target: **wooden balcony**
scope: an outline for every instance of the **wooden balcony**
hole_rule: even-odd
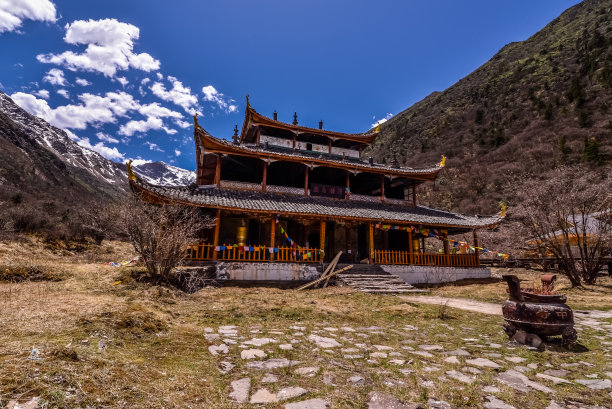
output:
[[[478,267],[480,264],[478,255],[474,254],[448,254],[424,253],[426,254],[417,253],[411,254],[407,251],[374,250],[373,259],[374,264],[397,265],[410,265],[452,267]]]
[[[278,251],[270,252],[268,246],[247,246],[250,250],[244,250],[244,246],[220,246],[223,250],[215,250],[215,246],[208,244],[196,244],[188,247],[187,252],[186,260],[191,261],[206,261],[210,260],[225,261],[267,262],[269,261],[286,262],[315,263],[321,261],[319,249],[312,248],[277,247]]]

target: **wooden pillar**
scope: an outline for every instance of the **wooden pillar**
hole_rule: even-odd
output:
[[[385,197],[385,179],[384,175],[381,175],[381,201],[384,201]]]
[[[425,254],[425,237],[422,237],[421,240],[421,254]]]
[[[216,246],[218,246],[219,239],[220,225],[221,214],[221,210],[217,210],[214,230],[213,245],[213,260],[217,260],[217,255]]]
[[[371,222],[369,225],[369,255],[370,263],[373,263],[374,257],[374,226]]]
[[[328,154],[331,155],[332,153],[332,143],[331,139],[328,139]]]
[[[262,181],[262,192],[266,192],[267,186],[267,175],[268,163],[266,162],[264,162],[263,172]]]
[[[473,240],[475,249],[476,265],[476,266],[480,266],[479,251],[478,246],[479,248],[479,243],[476,229],[474,229],[473,232]]]
[[[293,137],[292,146],[293,151],[295,151],[296,145],[296,138],[297,134],[294,133]]]
[[[270,232],[271,230],[270,239],[270,247],[273,248],[275,247],[275,234],[276,230],[275,229],[276,223],[276,219],[273,215],[271,218],[271,227]],[[270,255],[270,261],[274,260],[275,255],[274,251],[273,251],[269,253]]]
[[[417,187],[416,183],[413,183],[412,188],[412,196],[413,206],[417,207],[417,200],[416,187]]]
[[[218,187],[220,185],[221,175],[221,162],[222,158],[221,155],[217,155],[216,167],[215,172],[214,185],[215,183]]]
[[[320,222],[320,236],[319,249],[323,251],[325,251],[325,241],[326,227],[326,223],[323,219]],[[321,261],[323,261],[325,254],[323,254]]]
[[[448,233],[446,232],[447,233],[443,233],[443,238],[444,254],[447,255],[450,253],[449,250]]]
[[[308,192],[309,182],[309,168],[310,167],[306,166],[305,170],[305,174],[304,191],[304,195],[307,196],[308,196],[309,190]]]
[[[349,252],[350,249],[350,253],[349,260],[351,260],[353,253],[351,247],[351,239],[350,241],[351,235],[351,229],[349,225],[345,225],[345,251],[348,256]]]
[[[257,129],[256,138],[256,145],[259,146],[260,144],[261,129],[258,125]]]
[[[414,257],[413,253],[414,253],[413,247],[412,230],[410,226],[409,226],[408,230],[409,250],[409,260],[410,264],[414,264]]]
[[[346,176],[346,183],[347,193],[350,192],[350,173],[351,172],[347,171]]]

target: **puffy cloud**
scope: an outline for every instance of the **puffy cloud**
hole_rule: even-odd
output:
[[[187,121],[184,121],[180,119],[175,119],[174,122],[176,125],[184,129],[191,127],[191,123]]]
[[[99,153],[106,158],[112,160],[118,160],[122,161],[125,159],[124,154],[120,153],[116,147],[110,147],[106,146],[103,142],[99,142],[94,145],[91,144],[89,138],[86,137],[76,140],[79,145],[91,150]]]
[[[114,138],[107,134],[102,132],[99,132],[95,134],[99,140],[103,142],[112,143],[119,143],[119,140]]]
[[[131,24],[120,22],[115,19],[89,20],[78,20],[66,25],[66,33],[64,40],[69,44],[78,45],[82,44],[87,45],[86,50],[82,53],[77,53],[70,51],[66,51],[60,54],[41,54],[36,57],[41,63],[50,63],[64,66],[71,70],[96,71],[102,73],[108,77],[113,77],[118,70],[126,70],[130,68],[134,68],[149,72],[160,69],[160,62],[147,53],[135,54],[133,50],[135,41],[139,38],[139,28]]]
[[[56,91],[57,93],[58,94],[62,96],[67,99],[70,99],[70,96],[67,90],[63,89],[60,89]]]
[[[123,77],[119,77],[118,76],[117,81],[122,84],[121,85],[125,88],[126,85],[129,84],[129,80],[126,79],[128,78]]]
[[[177,149],[174,150],[175,154],[177,157],[181,155],[181,151]]]
[[[153,151],[164,152],[157,144],[146,141],[144,144],[149,147],[149,149]]]
[[[50,83],[52,85],[63,86],[67,85],[67,82],[64,76],[64,72],[61,70],[56,68],[52,68],[54,69],[49,70],[43,78],[43,81],[46,82]]]
[[[32,115],[40,117],[44,119],[48,116],[51,111],[51,109],[46,101],[42,99],[39,99],[32,95],[21,92],[17,92],[10,96],[13,101],[22,108]]]
[[[177,131],[169,128],[165,127],[162,120],[158,117],[154,117],[150,116],[145,120],[132,120],[121,126],[119,130],[120,135],[128,136],[132,136],[136,133],[144,133],[150,130],[164,130],[166,133],[171,135],[177,133]]]
[[[84,86],[88,86],[92,84],[91,82],[85,79],[79,78],[77,77],[75,81],[78,85]]]
[[[204,95],[204,101],[212,102],[216,104],[220,108],[224,110],[225,112],[230,113],[237,111],[237,106],[231,103],[235,101],[231,99],[226,99],[223,94],[217,91],[212,85],[202,87],[202,92]]]
[[[126,161],[131,160],[132,160],[132,166],[137,166],[149,163],[152,163],[152,160],[144,160],[139,157],[135,159],[129,158],[131,159],[126,159]]]
[[[141,84],[144,85],[148,84],[151,80],[151,79],[147,77],[141,80]]]
[[[44,99],[49,99],[50,95],[48,90],[42,89],[32,93],[35,95],[40,97]]]
[[[46,120],[53,125],[64,129],[68,128],[73,129],[85,129],[88,125],[93,124],[115,123],[118,117],[124,117],[128,112],[137,110],[139,105],[130,94],[123,92],[110,92],[102,96],[87,93],[79,95],[80,105],[71,104],[51,109],[45,100],[39,99],[32,95],[19,92],[10,96],[17,104],[30,113]]]
[[[387,114],[387,115],[379,120],[371,124],[371,128],[374,128],[383,123],[388,121],[393,115],[394,114],[388,113]],[[372,118],[375,119],[375,117]]]
[[[191,93],[191,89],[183,85],[181,81],[174,77],[168,75],[168,79],[172,85],[171,89],[167,90],[162,82],[156,82],[150,87],[153,94],[165,101],[173,102],[175,104],[182,107],[187,112],[194,114],[197,107],[197,97]]]
[[[173,111],[167,108],[162,106],[158,103],[150,103],[152,104],[142,105],[138,108],[138,112],[147,117],[151,117],[162,118],[166,117],[177,118],[179,119],[182,118],[182,114],[176,111]]]
[[[12,31],[19,28],[26,19],[53,23],[57,20],[55,4],[48,0],[0,0],[0,33],[7,31]]]

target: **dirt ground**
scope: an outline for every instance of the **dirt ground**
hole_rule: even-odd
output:
[[[131,260],[131,248],[123,243],[108,243],[78,253],[68,248],[46,248],[40,241],[30,238],[0,243],[0,269],[24,266],[38,273],[22,282],[0,282],[0,409],[13,400],[24,402],[39,396],[41,408],[220,408],[257,407],[280,408],[309,400],[331,408],[366,407],[373,394],[432,407],[442,401],[454,408],[489,407],[499,400],[517,408],[546,408],[554,401],[562,407],[606,407],[611,400],[612,356],[612,320],[594,320],[592,325],[579,325],[579,344],[568,350],[553,342],[538,351],[509,344],[497,316],[405,301],[398,296],[365,294],[338,287],[300,292],[263,287],[240,288],[236,287],[206,288],[193,294],[129,280],[130,272],[138,267],[106,267],[103,262]],[[444,287],[432,290],[433,294],[498,302],[506,298],[504,283]],[[606,279],[595,289],[588,290],[574,305],[594,309],[612,294]],[[246,402],[237,402],[236,381],[248,379]],[[557,380],[540,376],[554,373]],[[570,289],[570,300],[579,294]]]

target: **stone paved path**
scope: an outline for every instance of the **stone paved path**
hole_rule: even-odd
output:
[[[456,298],[450,298],[435,296],[399,296],[404,300],[411,302],[439,305],[448,305],[448,307],[456,308],[474,312],[477,312],[494,315],[502,315],[501,304],[495,304],[466,299]]]

